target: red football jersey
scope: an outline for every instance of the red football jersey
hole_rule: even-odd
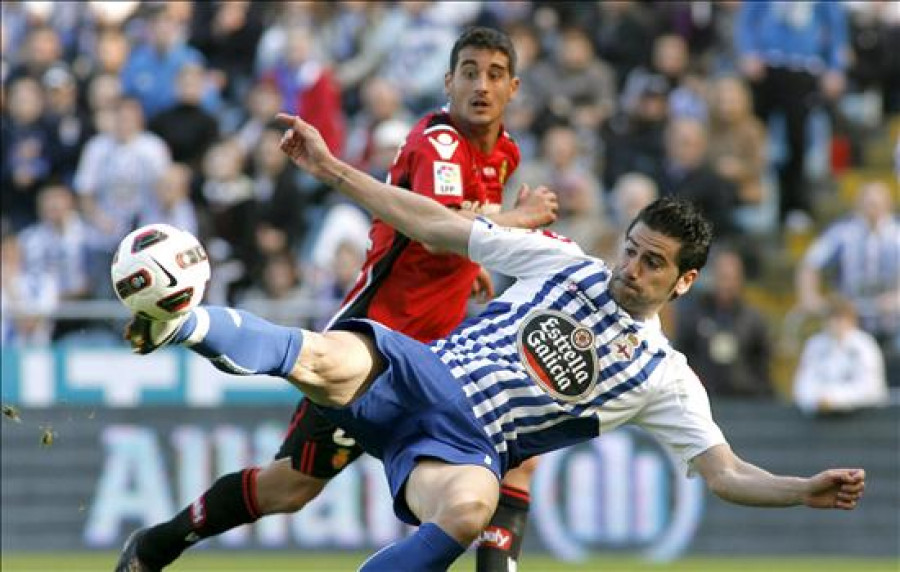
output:
[[[367,317],[424,342],[448,335],[465,317],[467,302],[479,267],[461,255],[434,254],[376,218],[370,231],[368,251],[358,281],[348,295],[336,318]],[[518,166],[520,157],[518,147],[505,131],[488,155],[469,143],[454,127],[450,116],[444,112],[428,114],[413,127],[399,151],[390,170],[388,182],[436,200],[446,206],[488,214],[500,211],[504,184]]]

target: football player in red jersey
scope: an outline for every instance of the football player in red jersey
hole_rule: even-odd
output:
[[[503,185],[519,164],[519,149],[502,127],[504,109],[518,89],[515,51],[507,35],[493,29],[473,28],[460,35],[453,48],[444,86],[450,103],[444,110],[424,116],[409,133],[389,172],[389,182],[429,197],[468,216],[485,215],[503,225],[534,228],[552,223],[556,216],[556,197],[546,188],[520,188],[516,208],[501,213]],[[195,542],[254,521],[267,514],[297,512],[320,493],[326,483],[363,452],[351,437],[325,419],[305,397],[299,402],[282,445],[274,461],[264,468],[254,467],[220,477],[210,489],[169,521],[134,533],[127,542],[115,570],[144,572],[163,569]],[[335,318],[369,317],[424,342],[448,335],[465,317],[467,300],[473,292],[489,298],[493,293],[488,274],[463,256],[431,253],[428,246],[413,241],[377,219],[370,232],[370,246],[358,281]],[[520,470],[511,472],[505,480],[498,509],[478,548],[477,572],[506,572],[518,557],[527,516],[531,466],[527,462]]]

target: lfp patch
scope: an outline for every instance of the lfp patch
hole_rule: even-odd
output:
[[[595,335],[592,330],[582,325],[571,317],[561,312],[543,309],[532,312],[523,320],[518,333],[517,341],[520,357],[527,371],[540,387],[552,396],[563,401],[576,402],[588,395],[596,385],[599,371],[595,345]]]
[[[434,174],[434,193],[438,196],[462,196],[463,192],[461,169],[459,165],[454,163],[439,161],[433,163]]]

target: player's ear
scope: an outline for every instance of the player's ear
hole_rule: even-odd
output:
[[[687,293],[697,277],[699,273],[696,269],[690,269],[679,277],[674,286],[671,298],[673,300]]]
[[[453,81],[453,74],[452,70],[446,72],[444,78],[444,92],[448,99],[450,98],[452,79]]]

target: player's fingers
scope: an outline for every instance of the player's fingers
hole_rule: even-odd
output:
[[[855,508],[858,503],[854,500],[845,500],[837,499],[834,504],[835,508],[838,508],[846,510],[851,510]]]
[[[862,492],[865,488],[865,483],[844,483],[840,489],[842,492],[853,493],[858,493]]]
[[[284,113],[279,113],[275,116],[276,121],[280,123],[286,127],[293,127],[295,124],[295,120],[299,119],[296,116]]]

